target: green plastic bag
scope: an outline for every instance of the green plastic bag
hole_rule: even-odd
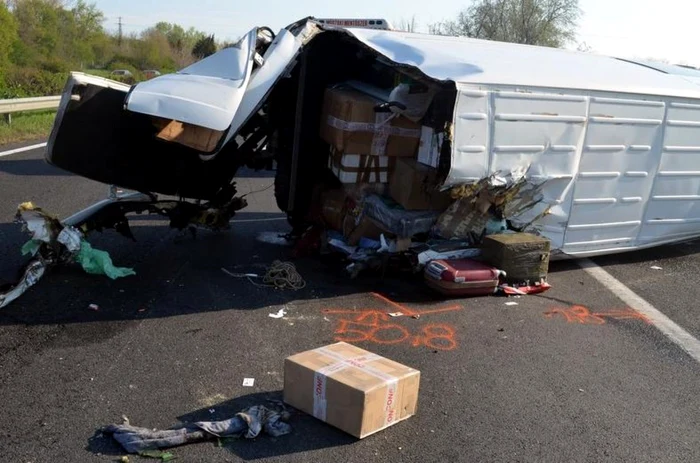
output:
[[[24,244],[21,249],[22,256],[28,255],[32,255],[32,256],[36,254],[40,247],[42,242],[38,240],[31,239]]]
[[[136,274],[132,268],[115,267],[109,255],[106,251],[95,249],[85,240],[81,240],[81,246],[76,256],[77,262],[81,264],[83,268],[87,273],[92,274],[105,275],[112,279],[123,277]]]

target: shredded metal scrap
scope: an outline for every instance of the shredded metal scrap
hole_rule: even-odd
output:
[[[43,276],[46,270],[46,264],[41,258],[32,260],[25,270],[19,282],[7,291],[0,293],[0,308],[3,308],[16,299],[29,289],[32,286],[37,283],[39,279]]]
[[[107,253],[91,247],[79,230],[71,226],[65,226],[56,218],[29,202],[19,204],[15,220],[23,224],[23,229],[30,232],[32,236],[30,240],[21,247],[22,254],[32,256],[17,284],[0,293],[0,308],[5,307],[20,296],[41,279],[48,269],[60,263],[71,262],[75,261],[80,263],[87,273],[104,274],[114,279],[120,277],[134,274],[132,269],[115,267]]]

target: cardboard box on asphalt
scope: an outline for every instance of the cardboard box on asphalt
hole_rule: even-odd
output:
[[[290,405],[309,414],[358,438],[363,438],[416,414],[420,377],[419,371],[346,343],[341,342],[294,355],[285,359],[284,374],[284,401]]]
[[[404,157],[415,157],[420,137],[421,125],[399,115],[376,112],[374,107],[382,102],[355,90],[326,89],[322,111],[320,132],[321,138],[338,151],[358,155],[366,155]]]
[[[223,131],[218,131],[182,122],[155,117],[152,117],[153,124],[158,129],[157,138],[167,141],[178,143],[202,152],[210,152],[214,151],[225,132]]]
[[[453,202],[448,192],[442,192],[437,189],[437,170],[410,159],[397,159],[397,164],[391,176],[389,188],[390,194],[393,199],[407,210],[445,210]]]
[[[522,283],[528,281],[533,284],[547,277],[550,251],[550,241],[542,237],[527,233],[506,233],[486,236],[482,244],[482,255],[485,261],[497,268],[506,272],[505,282],[513,283]]]

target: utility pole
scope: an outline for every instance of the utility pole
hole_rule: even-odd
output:
[[[122,43],[122,34],[123,36],[122,27],[122,18],[120,15],[118,25],[118,46],[121,47]]]

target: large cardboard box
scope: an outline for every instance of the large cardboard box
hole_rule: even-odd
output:
[[[356,224],[352,217],[348,217],[351,221],[351,223],[346,223],[344,231],[347,243],[352,246],[357,246],[363,237],[374,240],[379,240],[382,234],[387,234],[387,231],[383,229],[373,220],[364,214]]]
[[[526,233],[506,233],[486,236],[482,244],[482,257],[491,265],[506,272],[505,282],[514,283],[522,283],[528,281],[533,284],[547,278],[550,250],[550,241],[543,237]]]
[[[346,343],[341,342],[294,355],[285,359],[284,374],[284,401],[294,407],[305,412],[358,438],[363,438],[416,414],[420,376],[419,371]]]
[[[343,230],[343,224],[346,213],[348,196],[346,190],[342,189],[327,190],[321,194],[321,217],[324,223],[328,228],[339,231]]]
[[[215,150],[225,131],[218,131],[173,120],[154,117],[152,119],[154,125],[158,131],[156,137],[166,141],[178,143],[202,152],[209,153]]]
[[[359,155],[366,155],[404,157],[415,157],[420,137],[420,124],[399,115],[377,112],[374,107],[382,102],[355,90],[327,89],[325,94],[321,118],[320,134],[322,139],[339,151]]]
[[[392,157],[354,154],[346,154],[338,151],[332,153],[329,159],[329,167],[342,183],[349,184],[388,183],[391,174],[396,164],[396,158]]]
[[[393,199],[407,210],[445,210],[453,202],[448,192],[442,192],[437,189],[437,170],[411,159],[402,158],[397,160],[396,166],[391,176],[389,188],[390,194]]]

